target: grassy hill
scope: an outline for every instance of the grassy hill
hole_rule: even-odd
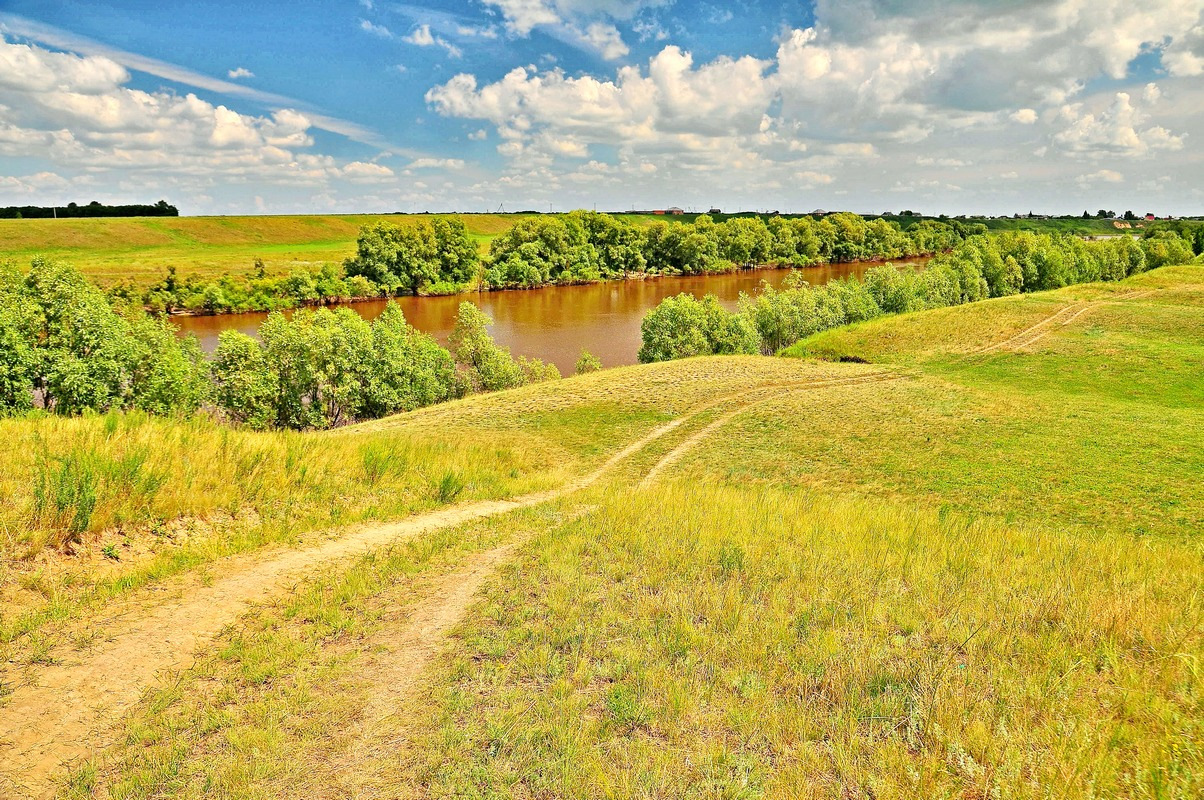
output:
[[[782,358],[706,358],[620,369],[466,400],[326,434],[255,434],[139,418],[2,420],[3,460],[6,655],[27,674],[87,658],[180,592],[198,593],[318,542],[344,540],[375,519],[566,487],[333,563],[266,596],[120,715],[114,745],[58,774],[63,797],[1071,797],[1197,797],[1204,788],[1204,637],[1199,600],[1204,491],[1204,268],[1180,266],[1128,279],[883,319],[814,336]],[[92,526],[69,558],[56,551],[54,515],[37,516],[38,486],[70,453],[93,459],[100,480]]]

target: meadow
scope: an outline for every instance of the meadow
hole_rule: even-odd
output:
[[[122,707],[103,746],[52,775],[61,797],[850,797],[1197,797],[1204,787],[1204,686],[1200,677],[1204,510],[1204,268],[1167,267],[1120,280],[879,318],[813,335],[778,358],[739,356],[692,358],[591,374],[484,395],[324,433],[254,433],[131,415],[3,420],[4,507],[6,693],[20,700],[28,681],[120,646],[124,625],[276,557],[406,514],[543,491],[534,500],[372,548],[277,587]],[[63,520],[38,513],[37,485],[74,455],[92,459],[103,478],[90,525],[71,556],[55,546]]]
[[[356,238],[362,226],[380,220],[404,226],[438,215],[301,215],[293,216],[159,217],[102,219],[0,220],[0,260],[10,259],[24,264],[37,255],[70,263],[103,288],[126,281],[141,289],[162,279],[168,267],[175,266],[182,278],[192,276],[201,281],[213,280],[229,274],[240,275],[251,272],[256,258],[262,259],[268,275],[285,275],[296,267],[307,267],[327,262],[338,263],[355,252]],[[523,215],[459,214],[483,250],[494,236],[512,226]]]
[[[10,260],[25,266],[36,255],[72,264],[103,289],[124,282],[139,290],[162,280],[168,267],[175,267],[181,279],[191,277],[202,283],[229,276],[250,274],[260,258],[268,276],[284,276],[297,268],[311,268],[324,263],[339,263],[356,252],[356,239],[363,226],[380,221],[407,227],[435,217],[459,218],[484,255],[493,239],[532,214],[465,214],[431,215],[385,214],[381,215],[328,215],[50,219],[0,220],[0,261]],[[1067,232],[1099,234],[1116,233],[1092,220],[1061,227],[1056,221],[1034,220],[1018,227],[1049,232],[1066,228]],[[700,215],[691,214],[678,217],[620,214],[615,218],[644,226],[658,220],[691,222]],[[918,223],[919,217],[890,217],[905,227]],[[739,218],[720,215],[716,219]]]

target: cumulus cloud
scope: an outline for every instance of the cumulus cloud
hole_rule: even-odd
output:
[[[559,149],[585,153],[581,144],[604,143],[631,147],[675,137],[686,148],[704,148],[706,139],[760,134],[766,110],[773,99],[772,86],[763,79],[768,63],[748,56],[738,59],[723,58],[695,67],[692,55],[670,45],[650,61],[646,72],[634,67],[621,68],[615,80],[601,80],[590,76],[572,77],[559,70],[540,72],[520,66],[495,83],[479,87],[475,76],[463,73],[427,93],[427,100],[443,115],[480,119],[493,123],[513,154],[524,152],[526,144],[555,143]]]
[[[70,181],[54,172],[43,171],[34,174],[23,176],[6,176],[0,175],[0,189],[6,192],[16,194],[33,194],[52,189],[61,189],[70,185]]]
[[[403,37],[403,41],[421,47],[440,46],[453,58],[458,58],[462,56],[462,52],[460,48],[443,38],[432,33],[430,25],[424,23],[416,28],[408,35]]]
[[[617,28],[612,24],[596,22],[590,24],[582,33],[582,40],[592,49],[596,51],[604,58],[610,60],[620,58],[628,54],[629,49],[623,41]]]
[[[1166,103],[1160,86],[1137,84],[1130,93],[1091,94],[1087,88],[1102,78],[1125,81],[1135,58],[1143,53],[1180,54],[1171,74],[1188,75],[1200,13],[1198,0],[1169,0],[1137,15],[1121,0],[1100,0],[1092,5],[1044,0],[898,3],[894,0],[819,1],[811,28],[784,30],[772,58],[720,58],[702,64],[681,47],[668,44],[641,66],[623,66],[608,76],[522,66],[489,83],[465,72],[430,90],[425,98],[440,115],[486,122],[497,132],[499,152],[517,171],[554,170],[561,160],[588,160],[613,150],[619,163],[655,162],[666,176],[735,175],[766,189],[788,174],[822,187],[821,174],[840,182],[880,159],[899,171],[898,153],[918,170],[970,167],[967,158],[916,154],[915,149],[972,151],[982,187],[1011,168],[1019,148],[1030,158],[1066,151],[1080,157],[1143,156],[1184,148],[1183,107]],[[525,35],[535,28],[573,24],[576,4],[546,0],[491,0],[511,35]],[[650,3],[613,3],[606,20],[627,19],[642,40],[659,28],[639,15]],[[953,184],[927,185],[922,174],[898,184],[919,191],[955,191]],[[591,49],[604,49],[600,34]]]
[[[420,158],[413,161],[407,165],[407,169],[460,169],[464,167],[465,163],[462,159],[446,158]]]
[[[1082,186],[1090,186],[1102,183],[1110,183],[1114,184],[1123,183],[1125,179],[1124,175],[1116,171],[1107,169],[1103,169],[1093,173],[1080,176],[1075,181]]]
[[[1141,156],[1153,150],[1181,150],[1184,144],[1184,135],[1175,135],[1162,126],[1146,125],[1147,115],[1132,104],[1130,94],[1119,91],[1108,108],[1094,112],[1085,110],[1081,103],[1062,107],[1061,115],[1070,124],[1053,137],[1055,143],[1075,154]]]
[[[235,80],[245,78],[250,78],[254,77],[254,73],[248,69],[242,66],[229,70],[227,73],[228,78]]]
[[[369,183],[393,176],[390,169],[381,165],[354,161],[344,166],[330,156],[307,152],[314,145],[311,116],[301,111],[283,108],[265,115],[250,115],[202,99],[191,93],[182,96],[168,91],[147,92],[129,87],[130,75],[123,67],[104,57],[52,52],[39,47],[0,39],[0,157],[48,159],[62,168],[93,174],[141,175],[134,186],[187,181],[194,185],[220,180],[236,182],[253,180],[282,185],[324,185],[334,179]],[[65,178],[45,171],[16,180],[29,191],[63,188]]]
[[[525,37],[538,27],[568,43],[593,52],[608,60],[618,59],[628,54],[629,48],[623,41],[620,33],[613,23],[617,20],[628,21],[644,10],[669,4],[670,0],[482,0],[486,5],[497,10],[502,16],[506,30],[513,35]],[[660,27],[650,20],[641,20],[634,29],[642,40],[658,34]]]
[[[339,175],[347,180],[357,183],[376,183],[387,182],[395,177],[394,171],[386,166],[369,162],[355,161],[347,164],[340,170]]]

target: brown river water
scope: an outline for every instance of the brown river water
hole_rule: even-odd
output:
[[[735,309],[740,292],[754,294],[764,281],[776,288],[783,286],[792,269],[761,269],[707,276],[667,277],[526,290],[476,293],[444,297],[409,297],[344,304],[368,320],[376,318],[390,302],[398,302],[410,324],[446,345],[460,302],[470,301],[495,320],[490,332],[499,344],[508,347],[514,355],[524,355],[553,363],[565,374],[571,374],[583,348],[598,356],[605,367],[634,364],[641,343],[640,324],[645,314],[663,299],[684,292],[700,296],[714,293],[725,307]],[[183,334],[194,334],[208,353],[215,349],[220,332],[232,329],[253,335],[267,315],[263,313],[175,317],[173,321]],[[815,266],[801,270],[803,278],[815,286],[844,277],[859,277],[874,264],[864,262]],[[914,259],[895,263],[921,268],[929,259]]]

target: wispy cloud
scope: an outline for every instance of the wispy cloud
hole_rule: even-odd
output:
[[[287,97],[200,73],[181,66],[126,51],[50,26],[39,23],[14,14],[0,13],[0,32],[32,40],[59,49],[88,55],[105,57],[126,68],[151,75],[194,88],[248,100],[276,109],[288,108],[303,109],[315,127],[344,136],[354,141],[379,147],[386,147],[386,142],[377,132],[353,122],[324,115],[313,111],[309,104]]]

